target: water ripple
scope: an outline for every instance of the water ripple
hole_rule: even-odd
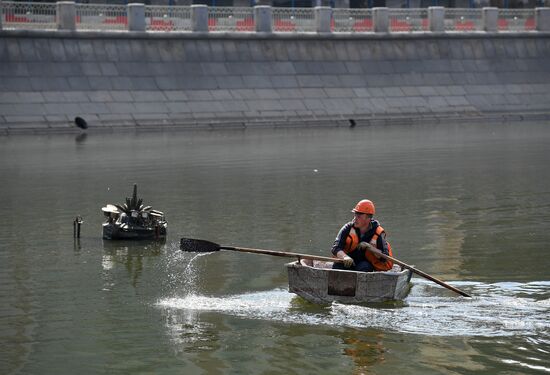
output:
[[[158,300],[157,306],[168,311],[210,311],[244,318],[265,320],[299,324],[340,326],[358,328],[370,328],[423,335],[438,336],[476,336],[487,337],[520,335],[525,336],[538,336],[538,340],[549,341],[550,321],[549,303],[550,283],[545,281],[528,283],[498,283],[492,284],[472,283],[454,283],[463,287],[467,284],[469,290],[475,297],[470,299],[448,295],[438,296],[433,294],[433,286],[415,279],[412,291],[402,305],[389,304],[365,305],[350,305],[335,303],[328,306],[319,306],[311,305],[282,289],[236,295],[213,297],[193,294],[182,297],[175,297]]]

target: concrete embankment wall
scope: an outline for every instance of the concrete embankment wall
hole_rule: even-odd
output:
[[[498,118],[550,118],[550,33],[472,34],[420,34],[351,36],[329,35],[220,35],[172,34],[0,31],[0,134],[74,130],[74,116],[84,117],[91,128],[181,126],[190,128],[252,126],[348,125],[351,118],[358,125],[378,121],[399,122],[464,120]]]

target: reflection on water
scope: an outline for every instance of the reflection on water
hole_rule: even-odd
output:
[[[454,198],[430,198],[425,200],[425,204],[428,209],[425,219],[426,231],[429,241],[419,250],[433,253],[436,252],[442,255],[434,263],[436,268],[443,274],[456,276],[459,270],[462,269],[462,259],[459,255],[463,247],[466,235],[463,229],[464,221],[457,212],[453,208],[458,204],[458,200]]]
[[[103,240],[104,254],[102,260],[102,267],[105,271],[109,271],[118,264],[122,264],[126,269],[131,278],[132,285],[136,287],[140,276],[143,270],[145,259],[158,256],[160,255],[162,250],[165,246],[165,241],[115,241]]]
[[[85,142],[88,136],[87,133],[80,133],[75,137],[75,141],[77,144]]]
[[[378,363],[384,362],[387,349],[384,345],[385,334],[378,332],[373,332],[369,331],[365,332],[356,329],[352,329],[341,335],[342,343],[344,347],[343,352],[344,355],[350,357],[354,363],[354,374],[362,374],[369,371],[369,368]]]

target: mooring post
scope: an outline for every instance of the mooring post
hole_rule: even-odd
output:
[[[83,222],[82,218],[81,216],[77,216],[73,222],[73,234],[74,238],[80,238],[80,231],[81,225]]]

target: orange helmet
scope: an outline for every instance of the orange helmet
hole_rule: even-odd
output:
[[[372,201],[365,199],[358,202],[352,211],[352,212],[356,213],[361,213],[374,215],[375,213],[375,207]]]

